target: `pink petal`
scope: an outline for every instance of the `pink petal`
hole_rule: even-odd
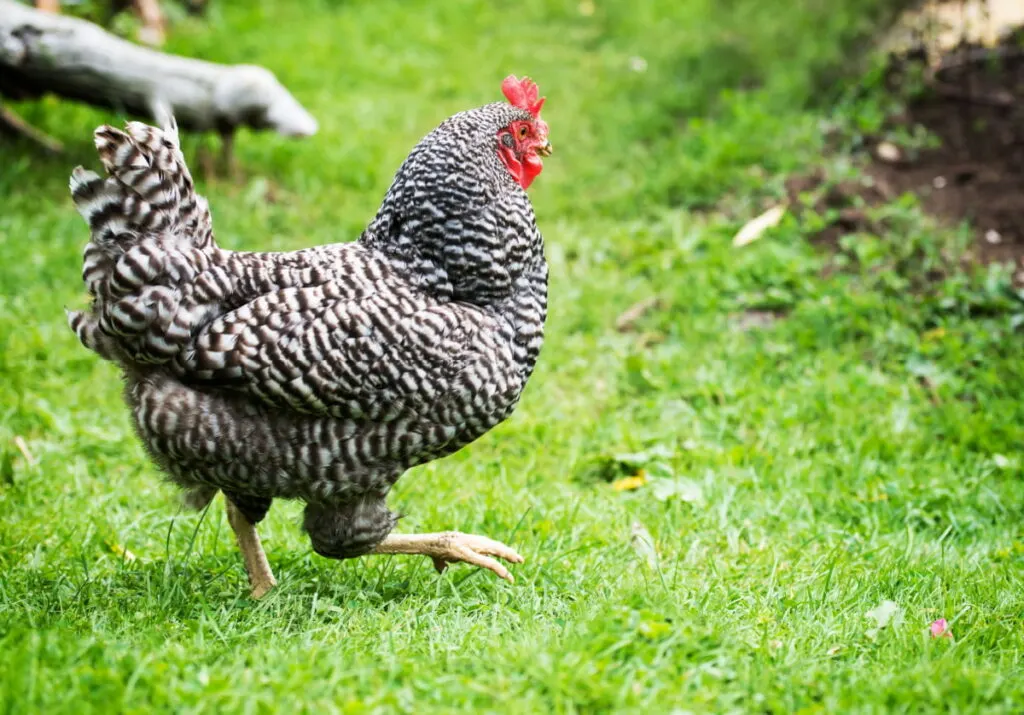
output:
[[[934,638],[942,637],[943,638],[952,638],[953,635],[945,618],[940,618],[931,623],[929,628],[931,636]]]

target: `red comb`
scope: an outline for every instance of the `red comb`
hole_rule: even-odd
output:
[[[534,117],[538,117],[545,101],[545,97],[538,97],[539,91],[536,83],[527,77],[520,80],[514,75],[509,75],[502,83],[502,92],[510,104],[530,112]]]

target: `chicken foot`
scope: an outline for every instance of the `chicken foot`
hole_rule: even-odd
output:
[[[416,554],[430,556],[438,572],[442,572],[450,563],[463,562],[490,570],[499,577],[514,584],[514,578],[505,566],[492,557],[497,557],[512,563],[521,563],[525,560],[516,551],[504,544],[483,536],[452,531],[420,534],[391,534],[370,553],[379,554]]]
[[[254,524],[247,519],[231,500],[225,497],[228,520],[235,534],[249,579],[251,588],[251,595],[253,599],[259,600],[277,584],[270,567]]]

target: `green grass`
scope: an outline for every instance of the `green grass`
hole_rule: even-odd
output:
[[[458,455],[411,471],[392,493],[406,531],[457,528],[511,541],[527,558],[512,586],[463,566],[438,577],[423,558],[375,558],[339,563],[314,556],[300,529],[300,504],[278,502],[260,529],[281,586],[263,602],[253,603],[219,500],[205,516],[184,512],[131,434],[115,369],[81,348],[64,323],[62,307],[84,305],[79,254],[87,233],[66,195],[66,175],[78,162],[95,166],[90,130],[111,115],[54,100],[16,105],[21,114],[67,143],[67,156],[57,159],[0,143],[0,702],[3,712],[650,712],[993,712],[1019,710],[1024,698],[1024,495],[1019,448],[1024,438],[1021,311],[1001,271],[957,272],[922,288],[919,277],[962,252],[967,233],[935,227],[909,199],[883,209],[888,233],[848,237],[837,256],[818,251],[807,238],[821,217],[789,217],[759,242],[736,250],[729,239],[742,223],[781,197],[784,175],[821,162],[836,179],[859,172],[843,152],[824,158],[824,127],[836,128],[845,147],[877,128],[887,106],[853,49],[877,20],[883,0],[780,3],[700,0],[558,2],[216,1],[208,21],[175,25],[169,49],[225,62],[256,62],[271,67],[321,121],[322,133],[303,143],[244,132],[237,145],[245,179],[204,183],[223,245],[268,251],[354,238],[371,216],[394,170],[417,139],[452,112],[495,100],[505,73],[531,74],[541,84],[556,152],[532,191],[552,270],[549,336],[536,374],[515,417]],[[629,334],[613,330],[619,313],[651,295],[662,300]],[[769,307],[785,317],[758,330],[740,330],[735,314]],[[642,468],[650,480],[636,491],[616,491],[609,482]],[[888,599],[902,610],[884,629],[865,614]],[[939,616],[950,620],[955,639],[930,639],[924,631]],[[26,461],[15,439],[21,437],[37,463]],[[208,140],[189,137],[189,157]]]

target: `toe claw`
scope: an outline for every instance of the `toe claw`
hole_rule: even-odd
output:
[[[272,578],[264,580],[259,580],[251,584],[251,598],[255,600],[260,600],[270,592],[277,584],[276,580]]]

